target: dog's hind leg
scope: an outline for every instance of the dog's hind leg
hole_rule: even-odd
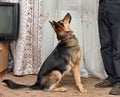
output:
[[[62,92],[66,91],[66,88],[62,88],[62,87],[57,88],[58,85],[62,78],[62,74],[57,70],[52,71],[48,76],[48,79],[46,85],[46,89],[45,87],[44,91],[49,91],[58,92]]]

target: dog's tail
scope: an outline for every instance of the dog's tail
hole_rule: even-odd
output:
[[[40,89],[38,85],[37,84],[31,85],[26,85],[18,84],[8,79],[1,81],[5,83],[6,83],[9,88],[12,89],[31,89],[36,90]]]

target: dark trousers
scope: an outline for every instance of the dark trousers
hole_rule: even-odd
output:
[[[120,0],[100,0],[99,3],[98,20],[99,32],[101,47],[101,53],[105,68],[107,75],[108,73],[108,78],[106,78],[114,83],[119,82],[120,82]]]

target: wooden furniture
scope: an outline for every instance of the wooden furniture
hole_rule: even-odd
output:
[[[6,70],[8,66],[8,62],[9,54],[9,43],[7,42],[0,42],[0,73]]]

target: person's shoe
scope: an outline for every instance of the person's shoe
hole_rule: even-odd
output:
[[[106,88],[113,87],[113,86],[112,82],[108,80],[104,80],[104,81],[99,83],[94,86],[97,88]]]
[[[120,85],[115,85],[111,91],[110,90],[109,94],[114,95],[120,95]]]

